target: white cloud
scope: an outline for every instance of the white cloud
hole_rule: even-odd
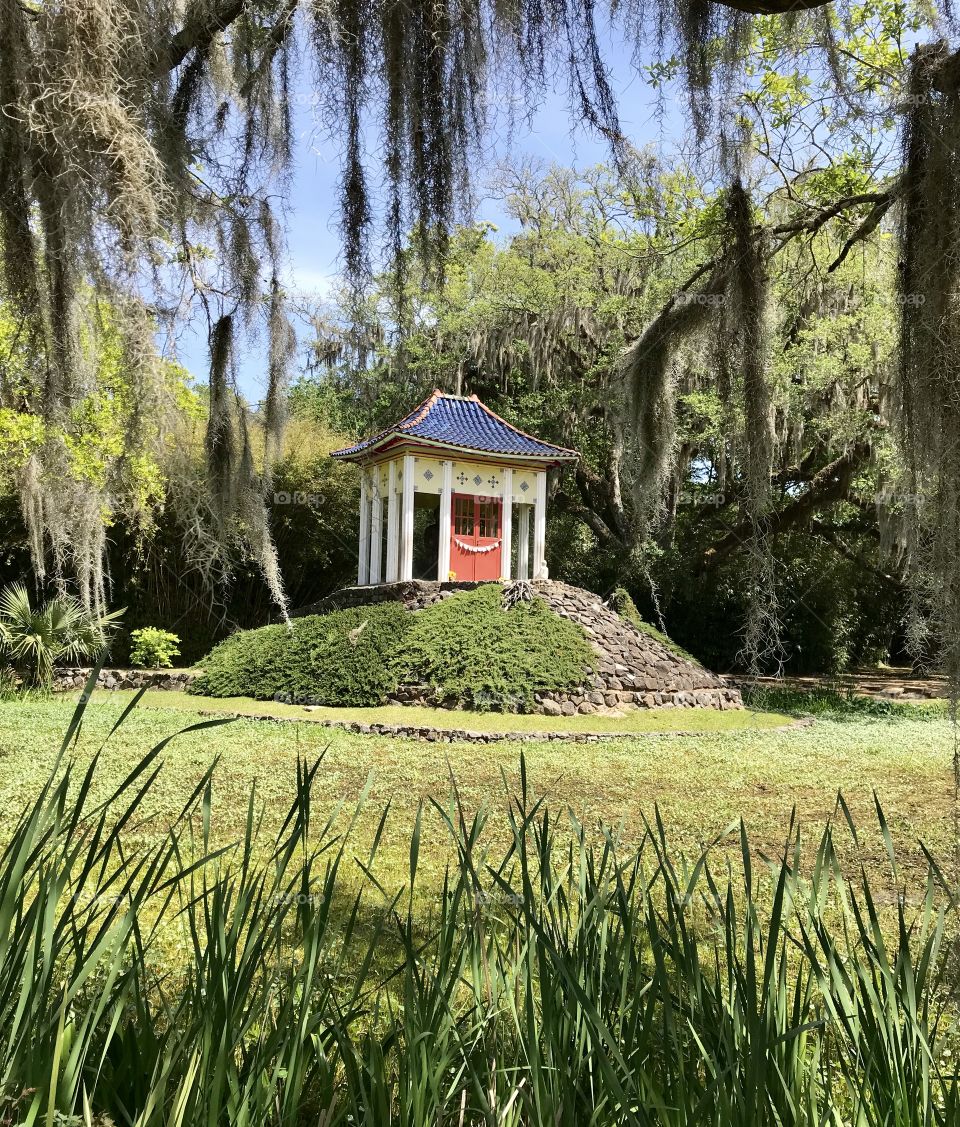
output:
[[[306,294],[315,295],[323,299],[330,297],[339,282],[339,275],[335,273],[321,270],[310,265],[294,263],[287,273],[286,283],[291,290]]]

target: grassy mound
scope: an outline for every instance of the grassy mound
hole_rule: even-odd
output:
[[[398,603],[383,603],[294,620],[290,627],[276,625],[238,633],[216,646],[201,664],[204,673],[191,684],[190,693],[216,697],[246,696],[259,700],[283,699],[295,703],[358,707],[380,704],[403,684],[428,684],[438,699],[475,708],[523,710],[538,691],[555,691],[581,684],[594,656],[582,628],[556,614],[539,598],[504,611],[499,583],[456,594],[414,615]]]
[[[624,619],[643,633],[657,641],[672,654],[698,666],[702,665],[698,659],[676,643],[667,635],[643,619],[629,593],[623,587],[619,587],[614,590],[609,600],[611,608]]]
[[[555,614],[539,597],[504,611],[501,605],[502,591],[499,584],[489,584],[444,600],[416,614],[403,653],[405,681],[429,684],[441,700],[461,701],[474,708],[522,710],[532,702],[534,692],[559,690],[582,684],[593,663],[593,652],[580,626]]]
[[[280,697],[296,703],[361,706],[379,704],[396,685],[397,659],[412,616],[398,603],[386,603],[375,606],[349,609],[294,620],[289,627],[277,625],[237,633],[215,647],[202,663],[203,674],[189,686],[192,693],[218,697],[249,696],[263,701]]]

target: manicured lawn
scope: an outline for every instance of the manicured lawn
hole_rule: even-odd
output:
[[[658,807],[677,853],[691,854],[742,817],[752,837],[770,856],[781,852],[794,809],[804,842],[815,844],[842,791],[861,831],[857,857],[878,874],[887,869],[873,808],[874,790],[883,806],[907,876],[922,869],[921,840],[941,858],[950,854],[953,829],[952,729],[947,719],[819,721],[809,728],[774,730],[756,716],[744,729],[665,736],[654,735],[588,744],[549,742],[435,745],[393,737],[360,735],[314,723],[276,724],[247,719],[177,737],[163,752],[161,775],[142,803],[140,821],[125,832],[148,838],[162,834],[210,762],[218,756],[213,798],[214,838],[225,843],[241,833],[250,796],[263,808],[265,834],[279,826],[294,791],[297,757],[324,757],[314,788],[314,814],[318,821],[337,811],[341,826],[366,791],[354,834],[354,854],[364,862],[385,805],[391,805],[376,863],[379,879],[395,888],[404,878],[417,806],[425,803],[421,850],[421,870],[438,878],[450,854],[447,832],[431,801],[449,808],[454,780],[467,816],[485,807],[490,816],[483,840],[494,852],[507,844],[506,809],[519,789],[520,752],[525,756],[530,793],[544,799],[558,818],[559,836],[575,817],[592,832],[610,824],[625,844],[635,844]],[[8,824],[45,780],[74,707],[71,701],[57,700],[0,703],[0,807]],[[107,742],[91,797],[104,797],[149,748],[187,725],[205,720],[185,700],[163,693],[163,707],[139,707]],[[102,745],[127,701],[118,694],[103,693],[89,706],[75,755],[84,762]],[[738,848],[734,834],[723,847],[735,860]],[[848,840],[842,825],[836,836]]]
[[[146,707],[273,717],[319,723],[327,721],[339,724],[361,723],[456,729],[478,732],[539,732],[548,731],[586,733],[714,732],[747,729],[767,729],[789,724],[791,718],[780,713],[745,710],[723,711],[708,709],[627,710],[621,715],[582,715],[553,717],[536,714],[507,714],[495,712],[460,711],[411,706],[389,706],[362,708],[305,707],[257,700],[247,697],[213,698],[177,692],[158,691],[146,693],[141,703]],[[114,693],[104,690],[95,694],[98,701],[111,695],[130,699],[132,691]]]

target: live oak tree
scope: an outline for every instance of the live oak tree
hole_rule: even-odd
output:
[[[894,340],[895,286],[892,241],[882,230],[862,239],[834,272],[825,271],[845,244],[846,235],[825,223],[811,244],[791,243],[769,261],[771,358],[766,377],[772,448],[764,481],[751,480],[741,454],[748,424],[742,396],[717,381],[718,370],[735,383],[742,376],[730,370],[729,334],[720,324],[679,348],[664,391],[665,404],[650,406],[662,459],[637,446],[623,366],[659,309],[704,259],[723,245],[726,206],[723,193],[708,195],[687,170],[665,171],[649,159],[629,187],[613,170],[504,169],[497,179],[503,204],[521,230],[505,240],[488,225],[464,228],[453,237],[444,282],[431,289],[411,276],[411,327],[398,347],[388,339],[389,318],[375,315],[390,308],[391,279],[369,295],[366,350],[357,349],[355,310],[330,311],[318,324],[317,374],[295,388],[297,409],[329,417],[331,405],[355,404],[355,430],[373,429],[434,386],[476,393],[516,423],[583,452],[575,473],[564,476],[550,505],[564,524],[563,575],[603,588],[652,580],[675,610],[687,591],[703,590],[731,557],[740,576],[750,572],[754,556],[753,490],[767,499],[764,540],[782,572],[781,541],[799,530],[822,541],[830,554],[871,570],[882,588],[902,596],[902,553],[881,552],[879,508],[899,506],[893,481],[898,463],[887,420]],[[706,295],[693,304],[708,314],[720,307],[719,297]],[[809,192],[829,190],[810,177]]]
[[[211,359],[205,481],[182,490],[200,546],[213,550],[238,536],[254,546],[277,602],[284,596],[262,497],[280,430],[293,341],[278,264],[283,245],[274,204],[291,160],[290,92],[295,71],[308,68],[319,114],[342,143],[341,209],[346,276],[357,285],[368,273],[377,196],[370,188],[371,165],[385,180],[383,229],[400,291],[407,233],[428,273],[441,268],[458,205],[467,198],[472,161],[491,117],[490,88],[529,104],[558,73],[567,84],[572,111],[608,140],[618,174],[630,179],[631,150],[619,122],[592,3],[528,0],[409,3],[392,0],[1,0],[0,13],[0,283],[37,361],[26,384],[2,380],[3,404],[42,420],[45,435],[22,480],[35,553],[80,573],[89,599],[102,600],[103,574],[86,563],[98,553],[93,517],[107,500],[92,482],[79,511],[59,494],[71,403],[96,387],[96,323],[86,297],[89,286],[112,304],[137,402],[158,401],[157,331],[197,304],[208,317]],[[952,671],[960,632],[960,567],[953,549],[960,531],[960,456],[950,438],[957,430],[958,139],[960,62],[931,11],[907,26],[902,5],[835,5],[779,0],[621,0],[604,18],[644,62],[655,56],[654,78],[676,76],[685,90],[695,149],[727,189],[717,196],[713,248],[655,311],[633,344],[627,373],[634,395],[622,422],[624,442],[636,446],[643,480],[665,484],[673,455],[672,371],[687,345],[716,329],[725,340],[716,374],[730,417],[741,416],[740,464],[754,558],[765,568],[770,501],[764,489],[777,448],[768,330],[771,258],[829,226],[838,229],[838,260],[887,217],[896,221],[901,305],[891,416],[908,469],[912,519],[908,545],[919,603],[932,608]],[[790,113],[800,58],[813,53],[845,115],[837,120],[871,157],[878,122],[900,99],[903,157],[873,170],[869,185],[812,201],[800,188],[817,163],[816,100]],[[233,376],[235,349],[258,328],[270,337],[263,456],[257,457]],[[786,119],[810,136],[786,155],[756,130],[746,102],[753,95],[787,99]],[[745,157],[765,149],[785,179],[784,202],[798,202],[781,223],[771,214]],[[129,451],[164,452],[163,430],[150,407],[130,414],[124,440]],[[754,644],[773,620],[759,598]]]

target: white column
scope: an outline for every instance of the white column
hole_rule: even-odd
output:
[[[546,502],[546,471],[539,471],[536,476],[534,519],[533,570],[533,579],[539,579],[545,563]]]
[[[413,455],[403,455],[403,466],[401,522],[399,578],[402,581],[412,580],[413,562],[415,459]]]
[[[388,468],[387,529],[386,582],[391,583],[396,582],[398,578],[399,548],[399,509],[397,493],[397,468],[395,459],[391,459]]]
[[[522,503],[519,507],[519,524],[518,529],[519,533],[518,550],[517,578],[524,580],[529,579],[529,555],[530,533],[530,506]]]
[[[357,580],[359,586],[368,583],[369,547],[369,514],[368,491],[368,470],[364,466],[361,470],[360,483],[360,520],[358,558],[358,573]]]
[[[439,516],[439,535],[437,579],[441,582],[447,582],[449,577],[451,552],[451,516],[452,494],[452,460],[442,460],[442,475]]]
[[[511,577],[513,494],[513,477],[512,468],[506,468],[504,472],[502,492],[502,521],[501,544],[501,559],[500,574],[503,579],[508,581]]]
[[[381,470],[380,466],[374,466],[372,470],[373,476],[371,508],[369,580],[370,584],[379,584],[381,580],[383,529],[382,520],[383,516],[381,478]]]

